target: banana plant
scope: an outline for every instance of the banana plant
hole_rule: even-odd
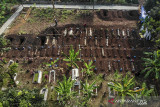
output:
[[[90,76],[94,74],[93,70],[95,67],[96,66],[92,65],[93,63],[92,59],[88,64],[85,62],[84,61],[85,68],[82,69],[82,72],[84,72],[88,75],[86,76]]]
[[[142,98],[143,97],[147,98],[147,97],[151,96],[151,94],[154,90],[155,89],[150,89],[150,91],[147,87],[145,82],[144,84],[143,82],[142,87],[143,90],[139,92],[138,92],[137,96],[138,94],[137,98]]]
[[[68,80],[65,75],[63,78],[63,81],[62,82],[58,82],[58,86],[55,86],[55,89],[56,91],[59,95],[59,99],[60,103],[62,103],[64,105],[68,104],[66,103],[69,102],[73,95],[74,96],[76,93],[73,91],[71,91],[71,87],[72,88],[75,81],[72,81],[70,76]]]
[[[76,52],[74,51],[73,46],[71,46],[69,52],[69,56],[68,56],[62,52],[62,53],[65,57],[65,59],[62,59],[67,62],[68,62],[67,65],[68,66],[72,68],[74,67],[79,68],[76,62],[81,61],[81,60],[82,59],[78,58],[80,50],[79,50]]]
[[[83,95],[83,99],[84,97],[82,105],[85,105],[83,106],[87,105],[88,101],[91,99],[93,92],[94,94],[93,90],[96,89],[96,85],[95,87],[96,81],[95,81],[92,83],[90,85],[86,79],[85,84],[82,83],[82,86],[83,90],[82,88]]]
[[[144,77],[146,78],[150,76],[154,76],[156,80],[157,78],[157,80],[160,79],[160,61],[159,57],[160,59],[159,54],[159,50],[158,52],[156,51],[153,52],[145,52],[143,53],[149,57],[145,58],[142,58],[143,62],[144,60],[144,65],[145,69],[141,71],[143,72],[140,73],[145,73],[145,76]]]
[[[118,92],[118,96],[121,97],[122,102],[120,103],[123,104],[124,104],[125,98],[126,96],[130,96],[131,98],[136,99],[135,94],[139,92],[140,91],[142,90],[138,90],[134,91],[133,89],[135,85],[134,78],[135,77],[129,78],[129,77],[127,74],[122,80],[121,82],[113,81],[112,83],[114,84],[108,84],[108,86],[117,92]]]

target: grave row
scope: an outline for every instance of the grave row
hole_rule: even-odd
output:
[[[136,30],[134,29],[119,29],[121,28],[115,29],[109,29],[105,28],[95,29],[90,27],[88,28],[84,28],[82,29],[78,28],[74,28],[70,27],[70,28],[61,29],[58,31],[62,33],[61,34],[65,37],[70,36],[80,37],[83,36],[81,37],[85,36],[88,37],[86,36],[93,37],[103,37],[118,38],[135,38],[135,39],[139,38],[139,37]]]
[[[27,37],[29,38],[24,38],[22,39],[21,37],[11,38],[14,40],[11,40],[11,45],[18,46],[26,46],[30,45],[37,46],[54,46],[61,45],[59,46],[74,45],[78,45],[80,44],[82,46],[92,46],[99,47],[97,46],[112,47],[128,47],[133,45],[133,46],[139,42],[139,43],[143,41],[139,40],[133,39],[126,39],[112,38],[106,37],[108,38],[98,37],[85,37],[87,36],[81,37],[75,37],[77,38],[67,37],[62,38],[60,37],[46,36],[42,36],[40,37],[32,38],[32,41],[31,39],[30,41],[31,38]]]
[[[75,49],[75,51],[81,50],[80,53],[80,57],[83,58],[95,57],[98,58],[129,58],[127,59],[134,58],[142,58],[140,57],[144,55],[143,54],[141,50],[129,49],[124,48],[120,49],[116,48],[100,48],[89,47],[91,48],[83,47],[78,47],[73,49]],[[70,55],[69,54],[70,47],[51,47],[47,48],[41,47],[31,47],[30,46],[26,47],[12,48],[10,51],[6,53],[6,57],[38,57],[63,57],[62,53],[63,51],[66,55]]]

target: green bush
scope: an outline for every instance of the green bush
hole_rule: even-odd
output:
[[[5,2],[0,2],[0,27],[8,18],[9,17],[10,17],[9,13],[11,12],[11,9],[8,4],[4,1]]]
[[[0,36],[0,48],[2,48],[6,46],[7,44],[7,40],[2,36]]]

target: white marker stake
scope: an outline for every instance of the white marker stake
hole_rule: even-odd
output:
[[[110,61],[108,65],[109,71],[111,71],[111,68]]]
[[[127,29],[127,36],[130,36],[129,31],[129,29]]]
[[[85,47],[86,45],[86,41],[87,41],[85,36],[84,43]]]
[[[97,47],[97,38],[95,38],[95,44]]]
[[[38,49],[36,47],[35,55],[37,55],[37,53]]]
[[[120,32],[118,28],[118,36],[120,36]]]
[[[106,40],[106,45],[108,48],[108,37]]]
[[[49,41],[49,36],[47,36],[46,39],[47,39],[45,44],[47,45]]]
[[[102,47],[102,55],[104,58],[104,49]]]
[[[89,36],[92,36],[92,29],[90,27],[90,31]]]
[[[67,34],[67,29],[65,28],[64,32],[63,33],[65,37]]]
[[[52,45],[56,45],[56,41],[54,36],[53,38],[52,43]]]
[[[86,36],[88,36],[87,33],[87,27],[86,30]]]
[[[59,57],[60,53],[60,45],[58,49],[58,54],[57,54]]]
[[[125,33],[123,29],[122,34],[124,37],[125,35]]]

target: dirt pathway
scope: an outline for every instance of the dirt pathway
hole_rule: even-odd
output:
[[[22,25],[26,23],[27,19],[28,19],[30,14],[32,10],[32,8],[29,8],[27,11],[26,15],[24,16],[25,17],[21,19],[19,24],[18,24],[13,28],[15,29],[11,29],[10,32],[15,32],[16,29],[19,29]]]

